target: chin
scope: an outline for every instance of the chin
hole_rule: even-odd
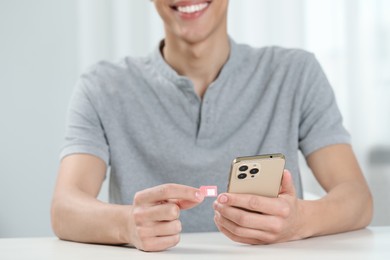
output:
[[[212,37],[211,32],[207,32],[203,29],[204,30],[198,29],[194,29],[190,31],[182,31],[176,35],[176,37],[183,41],[193,44],[194,44],[205,41],[211,37]]]
[[[187,42],[189,44],[196,44],[204,41],[208,38],[207,37],[196,35],[190,35],[192,36],[181,37],[182,41]]]

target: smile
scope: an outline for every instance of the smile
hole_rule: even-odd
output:
[[[205,9],[209,6],[210,2],[202,2],[204,3],[186,5],[182,5],[172,6],[173,9],[181,13],[188,14],[192,14],[198,12],[199,12]]]

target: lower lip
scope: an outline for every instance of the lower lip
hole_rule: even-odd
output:
[[[179,16],[180,17],[183,19],[189,20],[198,18],[199,17],[205,13],[205,11],[209,8],[209,4],[207,7],[200,11],[199,11],[192,13],[185,13],[177,11],[176,12]]]

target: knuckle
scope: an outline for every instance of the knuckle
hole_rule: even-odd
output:
[[[283,225],[282,221],[278,220],[276,220],[271,223],[270,228],[273,234],[278,234],[282,232],[283,230]]]
[[[134,229],[136,229],[137,236],[141,239],[141,241],[147,237],[147,230],[146,232],[145,228],[138,226]]]
[[[271,244],[276,242],[277,238],[278,237],[274,234],[269,234],[265,235],[263,238],[262,236],[262,242],[263,240],[264,244]]]
[[[170,191],[173,190],[174,190],[173,184],[163,184],[158,187],[158,192],[160,195],[162,199],[164,199],[168,197],[169,197]]]
[[[252,196],[249,200],[249,209],[254,210],[258,209],[260,205],[260,201],[259,200],[256,196]]]
[[[238,226],[235,226],[231,228],[231,232],[235,235],[239,237],[245,236],[244,235],[244,233],[242,228]]]
[[[133,199],[133,204],[139,204],[140,200],[140,198],[142,195],[141,194],[143,193],[139,192],[136,192]]]
[[[172,220],[177,219],[179,218],[180,214],[180,209],[178,205],[174,204],[167,204],[168,208],[169,206],[168,212],[169,216]]]
[[[235,242],[239,242],[240,243],[242,239],[241,237],[233,233],[230,235],[229,234],[230,239],[231,239]]]
[[[137,208],[133,210],[133,216],[134,222],[138,225],[139,225],[144,222],[145,216],[144,212],[141,209]]]
[[[176,233],[180,233],[182,230],[182,226],[181,221],[177,220],[175,222],[175,229]]]
[[[147,252],[154,251],[155,249],[154,243],[151,242],[151,240],[143,240],[139,242],[141,243],[140,244],[138,248],[142,250]]]
[[[237,224],[239,224],[241,226],[245,226],[245,225],[248,221],[248,217],[244,214],[240,214],[237,218]]]
[[[159,185],[158,192],[159,193],[161,198],[165,198],[168,191],[167,186],[168,185],[161,185],[160,187]]]
[[[289,216],[290,216],[291,212],[291,208],[287,205],[283,205],[280,209],[280,213],[281,217],[286,218]]]

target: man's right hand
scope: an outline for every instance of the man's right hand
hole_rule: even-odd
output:
[[[138,192],[134,198],[134,205],[119,205],[102,202],[96,198],[104,180],[107,169],[105,163],[98,157],[86,154],[74,154],[64,158],[61,162],[56,188],[54,193],[51,211],[53,230],[60,239],[88,243],[111,244],[119,245],[130,244],[143,251],[160,251],[178,244],[181,225],[179,218],[180,210],[192,208],[202,202],[204,198],[199,189],[187,186],[175,184],[165,184]]]
[[[203,201],[204,197],[199,189],[187,186],[176,184],[163,184],[139,192],[135,194],[128,228],[129,240],[130,244],[143,251],[161,251],[174,246],[180,241],[180,234],[182,227],[179,218],[181,210],[188,209],[196,206]]]

